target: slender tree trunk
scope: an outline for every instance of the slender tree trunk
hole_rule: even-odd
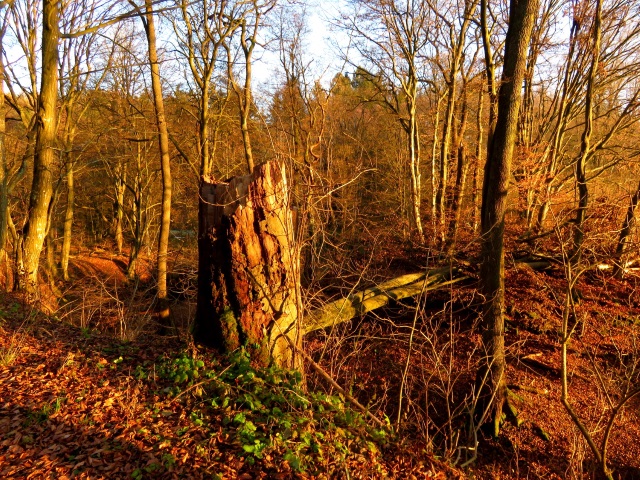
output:
[[[490,141],[483,186],[483,199],[481,213],[482,243],[481,282],[485,300],[482,324],[482,337],[485,361],[478,375],[479,409],[476,413],[481,416],[485,414],[484,421],[494,423],[494,434],[498,434],[503,405],[506,399],[504,324],[504,225],[512,156],[516,139],[522,87],[525,71],[528,45],[538,6],[538,0],[511,0],[509,23],[505,44],[504,66],[498,97],[498,110],[495,128]]]
[[[450,62],[450,68],[448,77],[446,80],[448,90],[447,97],[447,104],[443,127],[443,133],[440,158],[440,181],[436,200],[438,220],[441,240],[444,240],[446,233],[446,218],[448,175],[452,137],[455,135],[454,128],[454,118],[456,105],[457,85],[456,78],[461,68],[463,55],[466,39],[467,31],[471,21],[472,13],[476,8],[478,0],[465,0],[464,16],[458,35],[453,46],[453,53]]]
[[[139,141],[136,146],[137,147],[136,166],[136,172],[132,192],[133,197],[132,202],[133,234],[133,241],[130,249],[128,267],[127,265],[126,275],[129,280],[134,279],[137,273],[137,267],[138,257],[144,241],[144,233],[147,227],[144,225],[145,219],[143,212],[143,201],[144,187],[142,183],[142,166],[143,156],[141,143]]]
[[[9,172],[7,162],[5,141],[6,139],[5,102],[4,95],[0,95],[0,254],[5,251],[8,235],[8,223],[7,219],[8,211],[8,202]],[[0,86],[4,89],[5,77],[4,64],[2,58],[0,58]],[[4,28],[0,28],[0,52],[2,50],[4,35]],[[5,7],[0,4],[0,10],[4,14]],[[9,259],[5,257],[0,260],[0,264]]]
[[[212,162],[209,144],[209,125],[210,121],[209,98],[209,90],[207,86],[202,89],[199,113],[199,133],[200,165],[200,176],[212,176]]]
[[[252,76],[252,56],[255,45],[260,16],[256,12],[253,35],[247,38],[247,24],[246,19],[243,20],[240,27],[241,32],[240,37],[240,42],[244,57],[245,76],[244,77],[244,86],[240,87],[235,81],[233,75],[230,49],[227,46],[228,62],[228,73],[233,88],[237,96],[239,107],[239,115],[240,127],[248,171],[252,172],[255,166],[253,156],[249,126],[249,118],[252,105],[252,94],[251,90]]]
[[[53,285],[58,274],[58,272],[55,260],[55,234],[54,236],[55,229],[50,227],[47,233],[45,243],[46,261],[46,265],[45,269],[50,281]]]
[[[478,220],[479,215],[478,200],[478,172],[482,167],[484,146],[483,133],[484,135],[483,120],[483,116],[484,96],[485,90],[480,87],[479,92],[477,118],[476,122],[477,132],[475,160],[473,167],[472,194],[472,212],[473,232],[476,233],[478,228],[479,221]]]
[[[466,184],[468,165],[466,150],[464,143],[462,143],[458,146],[457,153],[457,164],[456,181],[454,189],[454,195],[452,203],[451,216],[447,238],[447,244],[450,252],[454,249],[458,233],[462,209],[462,200]]]
[[[627,240],[635,224],[635,211],[640,200],[640,184],[631,199],[622,227],[616,249],[616,259],[613,272],[614,277],[621,278],[624,271],[624,261],[623,257],[625,250]]]
[[[151,69],[152,86],[160,152],[160,159],[162,179],[162,198],[161,221],[158,245],[157,271],[158,275],[158,299],[160,303],[160,323],[165,326],[170,314],[168,303],[167,278],[167,264],[170,228],[171,214],[172,181],[170,167],[169,140],[165,116],[158,58],[156,44],[156,35],[153,14],[152,0],[145,0],[145,28],[147,36],[149,61]]]
[[[61,256],[61,266],[63,277],[65,281],[69,280],[68,268],[72,238],[72,232],[74,213],[75,190],[74,185],[74,167],[70,152],[66,151],[66,158],[67,200],[64,223],[63,242]]]
[[[13,290],[13,270],[10,257],[6,249],[9,230],[8,186],[9,188],[8,176],[9,174],[7,162],[5,141],[6,137],[5,106],[4,95],[0,95],[0,289],[7,291]],[[0,86],[4,87],[4,65],[0,57]],[[4,32],[4,27],[0,31],[0,51],[2,51]],[[5,9],[0,6],[3,11]]]
[[[563,78],[562,90],[558,112],[558,118],[553,133],[553,141],[549,143],[548,150],[544,153],[543,158],[549,158],[545,169],[543,194],[542,201],[539,208],[534,230],[537,232],[543,229],[544,223],[549,210],[553,188],[553,182],[555,178],[558,165],[558,161],[567,125],[567,119],[572,107],[569,99],[572,68],[575,51],[579,37],[580,25],[580,21],[574,20],[570,31],[569,48],[565,70]]]
[[[431,160],[431,212],[433,228],[436,229],[437,215],[437,203],[438,179],[436,174],[438,157],[438,144],[440,116],[441,103],[444,97],[438,94],[434,123],[433,141],[432,145]]]
[[[487,20],[488,10],[488,0],[480,0],[480,8],[481,26],[486,73],[487,89],[489,96],[489,122],[487,134],[488,144],[491,144],[498,113],[497,85],[495,72],[496,68],[491,47],[491,41],[489,28]]]
[[[449,174],[450,148],[453,125],[455,107],[456,85],[456,76],[458,69],[452,68],[451,75],[447,86],[448,90],[446,111],[444,120],[442,138],[440,148],[440,162],[438,186],[436,202],[437,212],[437,223],[441,238],[445,236],[446,206],[446,198]]]
[[[576,179],[579,197],[578,206],[575,219],[573,245],[571,260],[574,266],[579,263],[582,255],[582,246],[584,239],[584,226],[588,204],[588,191],[586,165],[587,160],[591,151],[591,138],[593,131],[593,115],[596,77],[599,65],[602,29],[601,23],[602,7],[602,0],[597,0],[596,12],[594,20],[593,57],[590,68],[587,86],[585,105],[585,124],[581,139],[580,155],[576,164]]]
[[[463,81],[463,94],[460,118],[460,121],[455,133],[453,144],[456,148],[457,165],[456,166],[456,178],[451,208],[451,217],[449,223],[446,242],[447,250],[452,253],[456,241],[462,205],[462,201],[466,180],[468,165],[464,137],[466,129],[468,110],[467,83],[466,78]]]
[[[121,255],[123,250],[124,242],[123,227],[124,205],[126,186],[126,172],[125,167],[122,161],[120,161],[116,169],[115,189],[115,193],[113,225],[113,232],[118,254]]]
[[[424,243],[424,234],[421,216],[421,184],[420,161],[420,147],[416,100],[417,92],[417,88],[413,88],[414,95],[407,100],[410,118],[409,138],[410,154],[411,186],[411,197],[413,218],[420,242]]]
[[[231,179],[228,183],[209,183],[205,177],[200,187],[198,300],[194,336],[197,342],[229,352],[244,346],[256,362],[265,365],[271,363],[290,368],[299,366],[292,345],[299,346],[302,334],[298,314],[299,265],[293,238],[293,226],[284,163],[269,162],[256,167],[251,174]]]
[[[240,113],[240,124],[244,148],[245,154],[245,158],[249,172],[253,171],[254,167],[255,167],[249,129],[249,115],[251,108],[252,101],[251,96],[251,60],[249,59],[246,63],[245,84],[243,91],[243,96],[244,98],[242,102],[243,106]]]
[[[127,278],[131,280],[131,279],[135,278],[139,253],[141,249],[143,241],[144,230],[142,225],[143,221],[141,199],[141,193],[137,190],[135,191],[133,202],[133,210],[132,215],[134,219],[134,238],[130,249],[129,260],[127,267],[126,274]]]
[[[36,125],[36,139],[34,165],[34,172],[29,205],[29,215],[24,229],[25,233],[22,248],[22,263],[19,268],[21,288],[27,292],[30,297],[34,298],[37,291],[39,260],[46,234],[48,212],[53,192],[53,167],[56,155],[55,147],[57,122],[58,72],[58,49],[59,33],[57,0],[43,0],[43,19],[41,88],[39,98]]]

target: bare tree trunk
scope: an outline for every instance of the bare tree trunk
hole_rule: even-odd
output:
[[[148,53],[151,70],[152,86],[160,153],[162,181],[162,198],[161,221],[158,244],[158,254],[157,265],[158,279],[157,292],[160,305],[159,318],[161,325],[165,325],[170,315],[168,303],[167,278],[167,263],[171,215],[172,180],[171,176],[169,146],[169,138],[165,116],[156,43],[156,35],[153,14],[152,0],[145,0],[145,20],[144,24],[148,42]]]
[[[41,85],[36,125],[36,140],[34,164],[34,174],[30,198],[28,219],[24,228],[25,234],[22,249],[22,263],[19,268],[21,288],[33,298],[37,291],[39,260],[46,234],[48,212],[53,192],[53,167],[56,155],[55,147],[56,141],[58,85],[58,49],[59,33],[57,0],[43,0],[42,53],[42,62]]]
[[[46,263],[45,270],[51,284],[54,284],[56,278],[58,274],[57,268],[55,260],[55,234],[54,236],[55,229],[49,227],[46,237],[45,242]]]
[[[460,121],[455,133],[453,140],[453,144],[456,148],[457,165],[456,168],[456,177],[451,208],[451,217],[449,223],[447,236],[445,246],[451,252],[455,246],[459,225],[462,203],[462,199],[466,183],[466,179],[468,166],[464,136],[466,129],[468,110],[467,80],[463,77],[463,89]]]
[[[441,103],[444,97],[437,92],[438,99],[436,105],[436,109],[434,123],[434,128],[432,144],[431,163],[431,214],[434,231],[436,230],[437,212],[437,197],[438,185],[436,172],[437,168],[438,142],[439,127],[440,121],[440,111]]]
[[[241,32],[240,41],[244,57],[244,64],[245,68],[244,77],[244,86],[240,87],[235,81],[232,70],[232,64],[230,55],[230,51],[227,47],[228,57],[228,72],[233,88],[236,93],[238,101],[240,126],[242,137],[246,162],[249,173],[253,171],[254,164],[248,120],[252,104],[251,86],[252,78],[252,56],[256,41],[257,29],[259,25],[260,17],[259,12],[256,11],[254,27],[252,34],[247,38],[247,20],[243,18],[240,28]]]
[[[8,211],[8,202],[9,172],[7,163],[5,142],[6,138],[5,103],[4,95],[0,95],[0,254],[5,251],[8,235],[8,223],[7,219]],[[0,86],[4,88],[5,79],[4,64],[2,58],[0,58]],[[2,49],[5,29],[3,25],[0,29],[0,52]],[[5,257],[0,258],[0,265],[9,259]],[[4,5],[0,5],[0,10],[4,16]]]
[[[242,100],[239,102],[242,106],[240,112],[240,124],[244,148],[245,154],[245,158],[249,172],[253,171],[255,165],[254,162],[249,129],[249,116],[252,104],[251,85],[251,58],[249,55],[246,59],[245,78],[245,84],[243,88]]]
[[[599,66],[602,30],[601,22],[602,8],[602,0],[597,0],[596,14],[594,20],[593,56],[588,77],[585,104],[585,122],[581,140],[580,154],[576,166],[576,179],[579,197],[578,206],[575,219],[573,243],[573,250],[571,256],[572,265],[577,265],[580,261],[582,254],[582,246],[584,239],[584,225],[588,203],[588,192],[586,164],[590,152],[593,129],[593,115],[596,77]]]
[[[483,128],[483,119],[484,89],[480,87],[479,91],[478,106],[476,123],[477,129],[477,133],[475,161],[473,168],[472,193],[472,212],[473,232],[476,233],[478,228],[478,191],[478,172],[483,167],[482,162],[482,153],[484,149],[483,138],[484,129]]]
[[[199,110],[199,131],[200,169],[200,176],[211,176],[213,168],[209,142],[210,105],[209,104],[210,96],[208,88],[202,88]]]
[[[74,202],[75,198],[74,177],[74,169],[73,162],[70,155],[70,152],[66,152],[66,163],[67,193],[67,201],[65,215],[62,250],[61,255],[61,266],[63,277],[65,281],[69,280],[68,268],[71,246],[73,221],[74,215]]]
[[[146,229],[145,206],[143,206],[144,185],[143,185],[141,169],[142,167],[142,156],[143,156],[141,144],[137,143],[136,167],[137,167],[133,188],[130,189],[133,196],[132,203],[133,233],[133,241],[131,245],[128,263],[126,273],[127,278],[131,280],[136,277],[138,257],[144,242],[144,237]]]
[[[114,237],[118,254],[122,254],[124,242],[123,227],[124,205],[126,186],[126,170],[122,161],[120,161],[117,166],[115,174],[115,192],[113,228]]]
[[[7,166],[7,153],[5,144],[6,134],[4,95],[0,95],[0,289],[7,291],[13,290],[14,283],[12,262],[6,247],[9,234],[9,170]],[[0,86],[4,87],[4,65],[0,57]],[[0,32],[0,51],[2,51],[2,42],[4,34],[4,27]]]
[[[464,50],[468,28],[471,22],[472,12],[475,10],[478,0],[465,0],[464,14],[461,26],[455,41],[452,34],[452,48],[448,78],[445,79],[448,91],[447,96],[447,104],[443,127],[443,132],[440,159],[440,181],[436,199],[438,220],[440,231],[441,240],[444,240],[446,233],[446,216],[448,175],[450,156],[450,152],[452,148],[452,139],[455,135],[454,117],[456,106],[457,85],[456,78],[462,66],[462,58]]]
[[[553,184],[558,166],[558,161],[567,125],[567,120],[572,106],[569,100],[572,68],[574,55],[577,43],[579,38],[580,24],[579,20],[574,20],[570,31],[569,48],[565,70],[563,78],[562,90],[558,112],[558,118],[553,133],[553,141],[549,143],[548,149],[544,153],[543,158],[549,158],[545,170],[545,185],[543,191],[543,197],[539,209],[534,230],[539,231],[543,229],[544,223],[549,210],[553,188]]]
[[[613,272],[614,277],[621,278],[624,270],[623,266],[624,264],[623,256],[625,251],[627,240],[635,224],[635,211],[640,200],[640,183],[635,193],[632,197],[623,223],[616,249],[616,259]]]
[[[442,138],[440,148],[440,162],[438,188],[436,198],[437,227],[440,231],[441,240],[445,234],[444,228],[446,219],[446,194],[449,175],[449,154],[451,139],[451,133],[453,126],[456,90],[456,76],[458,69],[452,67],[451,76],[448,82],[447,104],[443,127]]]
[[[6,249],[9,230],[8,186],[9,187],[8,177],[9,173],[7,163],[5,142],[6,136],[5,108],[4,95],[0,95],[0,289],[7,291],[13,290],[13,270],[10,257]],[[0,57],[0,86],[4,89],[4,65]],[[2,48],[4,33],[4,26],[0,31],[0,52]]]
[[[464,143],[462,143],[458,146],[457,153],[457,164],[456,181],[454,189],[454,195],[452,203],[452,208],[451,217],[449,225],[449,232],[447,236],[447,244],[451,252],[454,249],[458,233],[462,209],[462,202],[463,194],[465,189],[468,169],[468,164],[466,150]]]
[[[421,214],[421,184],[420,161],[420,142],[417,115],[417,107],[416,103],[417,91],[417,85],[413,84],[411,89],[413,94],[408,96],[409,124],[410,159],[411,181],[411,197],[413,218],[420,242],[424,243],[424,235]]]
[[[487,422],[493,422],[495,435],[499,434],[499,424],[507,392],[505,374],[506,367],[504,337],[504,225],[512,155],[516,139],[522,87],[525,71],[528,45],[538,6],[538,0],[511,0],[509,23],[505,44],[504,67],[498,97],[498,110],[495,128],[490,141],[483,186],[483,199],[481,213],[482,244],[481,281],[485,301],[482,323],[482,337],[485,361],[478,373],[478,392],[479,398],[477,415]]]
[[[259,364],[273,363],[289,368],[298,366],[293,345],[299,346],[302,332],[298,316],[298,304],[299,262],[294,245],[293,226],[284,163],[270,162],[256,167],[251,174],[231,179],[228,183],[211,183],[205,177],[200,187],[198,300],[194,336],[197,342],[229,352],[244,346]]]
[[[496,76],[495,72],[496,68],[491,45],[491,41],[489,27],[487,21],[487,17],[489,13],[488,0],[480,0],[480,8],[481,26],[486,73],[487,89],[489,96],[489,110],[488,143],[491,144],[492,139],[498,112]]]

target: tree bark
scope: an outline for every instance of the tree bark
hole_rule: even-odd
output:
[[[48,212],[53,192],[53,166],[56,156],[55,152],[57,121],[58,73],[58,51],[59,33],[57,0],[43,0],[42,73],[36,125],[36,139],[34,163],[34,172],[29,205],[29,215],[24,229],[25,233],[22,249],[22,262],[19,267],[20,285],[32,299],[37,292],[39,260],[46,234]]]
[[[482,248],[481,275],[482,291],[485,297],[482,325],[482,336],[485,360],[478,374],[478,390],[479,400],[477,413],[483,420],[494,424],[494,434],[498,434],[501,415],[507,392],[505,374],[504,317],[504,225],[512,155],[516,139],[522,87],[525,71],[528,45],[538,6],[538,0],[511,0],[509,24],[506,38],[503,74],[498,96],[498,110],[495,128],[491,137],[485,170],[481,216]]]
[[[269,162],[256,167],[252,173],[223,183],[214,183],[203,177],[200,189],[199,224],[199,256],[198,301],[194,334],[196,342],[228,352],[245,347],[255,362],[264,365],[271,363],[291,369],[299,365],[293,346],[300,346],[301,330],[298,314],[299,262],[294,240],[288,187],[283,163]]]

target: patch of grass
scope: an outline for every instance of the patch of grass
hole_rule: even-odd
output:
[[[24,342],[25,332],[19,332],[12,335],[9,339],[6,346],[0,347],[0,366],[8,367],[14,364],[18,359],[22,350]]]

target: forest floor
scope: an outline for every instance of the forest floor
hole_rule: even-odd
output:
[[[395,305],[328,332],[315,333],[307,339],[307,350],[334,378],[380,418],[387,418],[397,434],[373,427],[310,371],[304,383],[288,372],[256,370],[239,354],[233,360],[197,350],[187,341],[186,328],[194,302],[177,299],[176,308],[181,335],[157,335],[147,282],[127,283],[122,274],[123,259],[101,254],[74,258],[74,286],[65,292],[66,304],[51,315],[24,306],[16,296],[0,295],[0,478],[478,478],[588,478],[594,467],[593,456],[560,401],[560,327],[566,282],[561,267],[539,271],[512,263],[507,268],[507,309],[508,381],[519,420],[505,421],[498,440],[479,430],[476,444],[467,431],[480,343],[478,286],[472,282],[432,293],[424,298]],[[640,362],[638,277],[630,276],[621,282],[596,269],[584,275],[579,285],[582,298],[576,310],[580,321],[569,354],[569,391],[574,407],[599,442],[612,407],[625,390],[638,384]],[[640,398],[629,402],[616,418],[607,450],[616,478],[640,478]],[[393,265],[392,271],[402,273],[403,265]]]

